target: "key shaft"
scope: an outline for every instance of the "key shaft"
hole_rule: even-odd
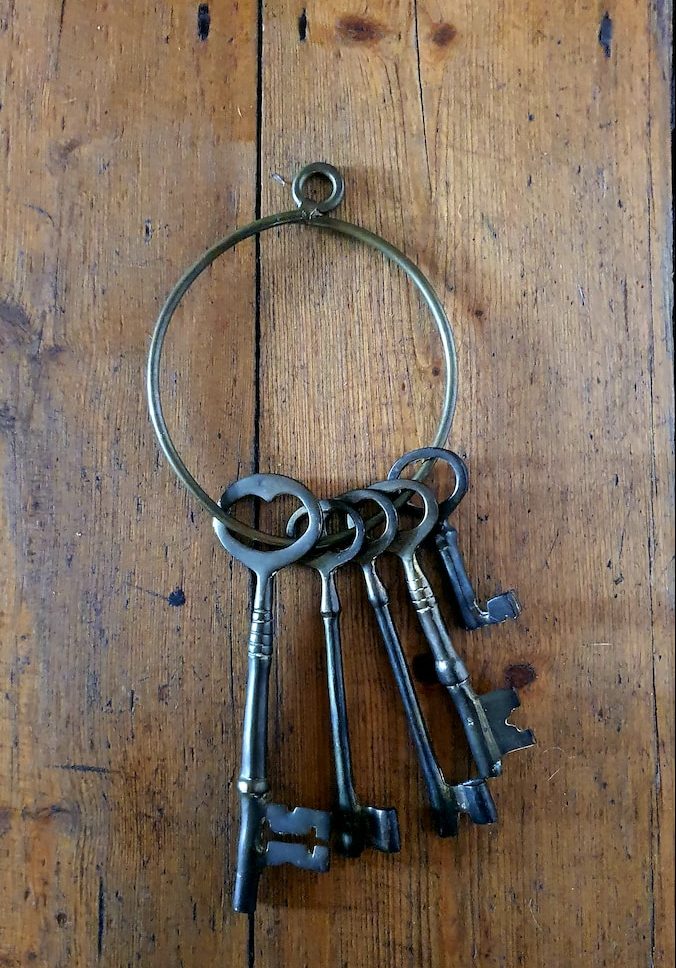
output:
[[[272,653],[272,630],[273,626],[272,603],[272,577],[262,580],[257,577],[251,624],[248,642],[248,667],[242,739],[241,767],[238,785],[240,792],[261,796],[267,793],[269,788],[267,777],[267,736],[269,681]]]
[[[336,794],[337,809],[345,813],[356,812],[358,805],[353,779],[351,750],[339,621],[340,607],[333,573],[322,577],[322,617],[325,641],[327,681],[329,700],[332,752],[335,772]]]

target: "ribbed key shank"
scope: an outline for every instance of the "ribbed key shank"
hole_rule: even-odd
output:
[[[455,652],[442,617],[433,591],[416,558],[412,556],[402,560],[409,595],[434,657],[437,676],[440,682],[448,688],[468,679],[468,671],[459,655]]]
[[[261,795],[267,793],[269,786],[267,775],[267,730],[269,679],[272,651],[272,579],[257,578],[256,587],[248,645],[248,672],[243,729],[241,766],[238,787],[240,792]]]

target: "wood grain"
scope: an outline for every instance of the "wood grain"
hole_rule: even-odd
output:
[[[288,191],[270,176],[322,158],[342,168],[348,188],[341,215],[382,233],[422,266],[441,295],[454,323],[460,356],[460,404],[450,443],[469,461],[473,486],[456,514],[463,547],[482,596],[513,584],[526,605],[518,624],[454,637],[482,690],[525,676],[519,722],[536,729],[536,750],[510,757],[493,789],[501,820],[494,829],[463,829],[457,841],[435,840],[393,684],[356,575],[342,578],[347,672],[357,785],[365,801],[400,809],[402,854],[336,862],[324,878],[281,868],[265,875],[257,920],[256,963],[262,966],[657,966],[673,966],[673,416],[670,169],[670,6],[663,3],[567,4],[376,2],[356,7],[298,3],[157,5],[3,0],[0,4],[0,148],[6,171],[0,213],[0,417],[5,548],[0,615],[0,966],[246,965],[246,924],[228,907],[237,832],[236,795],[249,578],[216,547],[208,519],[181,490],[157,452],[143,400],[143,370],[153,318],[176,277],[208,244],[255,216],[289,207]],[[432,436],[440,404],[444,371],[436,333],[405,280],[370,252],[299,227],[240,246],[200,280],[178,315],[164,365],[168,416],[189,465],[212,494],[252,468],[292,473],[324,495],[382,476],[398,453]],[[317,587],[311,574],[281,574],[271,734],[273,792],[282,801],[328,808],[331,782]],[[444,695],[421,682],[420,694],[446,770],[462,780],[468,763]],[[383,567],[409,658],[424,650],[395,568]]]

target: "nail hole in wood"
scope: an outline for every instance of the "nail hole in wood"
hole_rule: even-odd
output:
[[[610,58],[612,51],[613,22],[608,12],[605,12],[601,21],[598,36],[599,43],[602,48],[606,58]]]
[[[200,41],[206,41],[209,35],[211,19],[210,15],[209,4],[203,3],[198,5],[197,20],[197,26],[198,36]]]
[[[305,42],[307,36],[308,22],[307,13],[305,7],[301,13],[298,19],[298,29],[299,39],[301,42]]]

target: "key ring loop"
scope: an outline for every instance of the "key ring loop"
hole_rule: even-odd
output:
[[[340,172],[333,166],[327,163],[315,162],[307,165],[296,174],[291,185],[292,196],[297,206],[311,216],[317,213],[326,214],[336,208],[343,201],[345,189],[344,180]],[[318,202],[314,201],[307,196],[303,190],[307,181],[315,175],[321,175],[330,182],[332,189],[328,197]]]
[[[200,502],[213,518],[225,524],[232,533],[257,542],[282,548],[290,543],[288,538],[265,534],[227,514],[200,485],[185,465],[169,433],[162,406],[160,384],[160,368],[163,345],[171,321],[183,297],[196,280],[218,257],[244,240],[276,227],[292,224],[302,224],[331,231],[355,240],[375,249],[405,272],[422,297],[436,324],[442,344],[445,367],[445,388],[441,415],[432,446],[442,447],[450,432],[457,402],[457,353],[451,326],[442,304],[432,286],[421,270],[398,249],[379,236],[360,226],[322,214],[338,206],[343,197],[344,187],[342,176],[334,167],[324,163],[313,163],[300,171],[293,180],[292,192],[298,208],[260,218],[237,230],[214,244],[186,271],[173,288],[159,314],[151,340],[147,366],[147,394],[150,417],[159,445],[172,469],[186,489]],[[321,202],[315,202],[302,192],[305,184],[312,175],[326,176],[332,186],[331,194]],[[412,479],[423,480],[428,476],[435,460],[429,460],[420,465]],[[325,540],[329,545],[343,539],[344,535],[336,534]]]

